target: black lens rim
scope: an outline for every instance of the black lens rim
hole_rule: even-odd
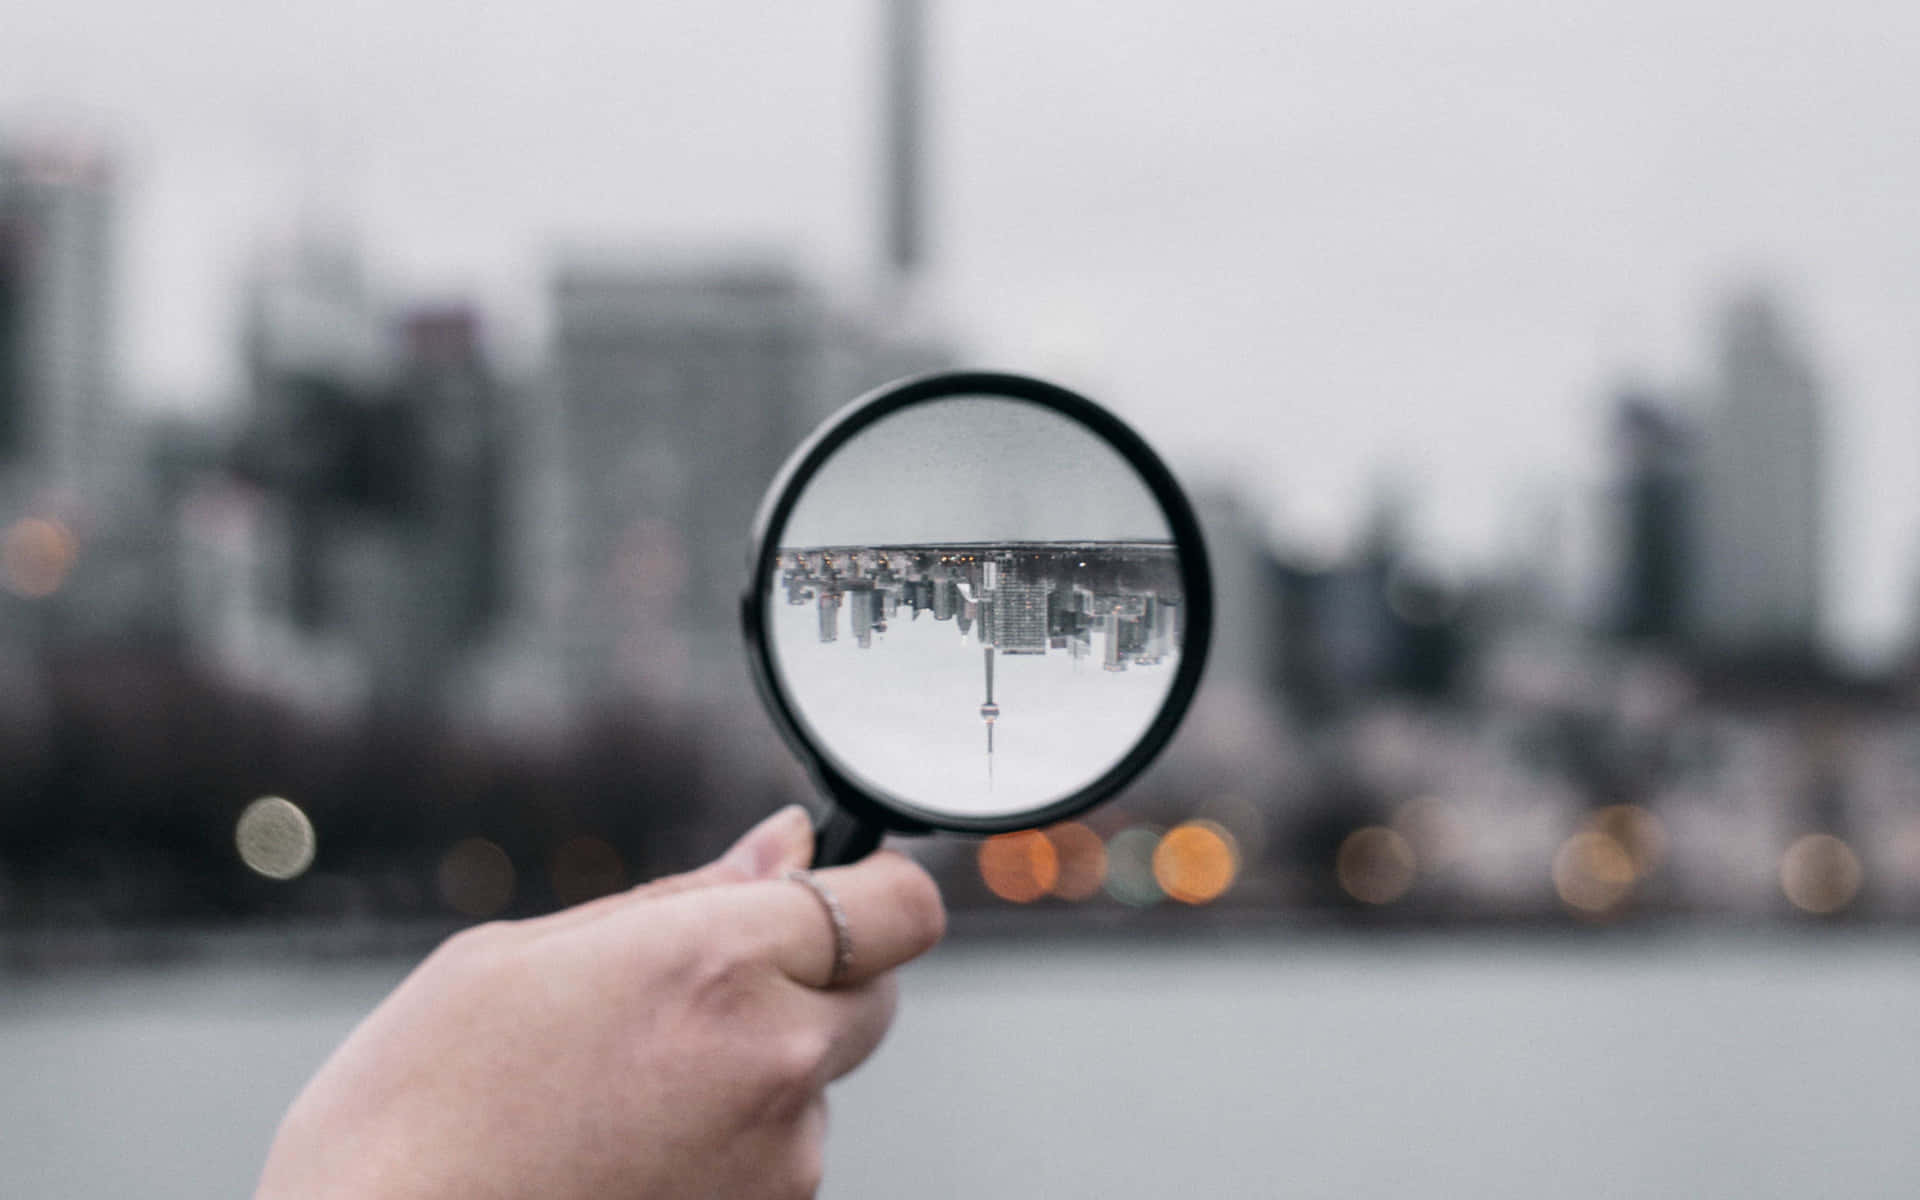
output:
[[[1048,825],[1074,816],[1108,799],[1138,775],[1163,750],[1182,720],[1200,683],[1212,639],[1213,597],[1207,549],[1193,508],[1170,470],[1139,434],[1105,408],[1072,390],[1028,376],[1006,372],[967,370],[917,375],[885,385],[847,404],[795,450],[771,484],[757,514],[741,608],[742,629],[753,678],[774,723],[825,792],[854,817],[896,833],[951,832],[993,834]],[[1126,756],[1085,787],[1038,810],[984,817],[958,817],[928,811],[866,782],[811,736],[782,684],[772,660],[766,608],[771,592],[764,584],[777,560],[780,535],[808,482],[842,445],[871,425],[903,409],[959,395],[999,396],[1035,404],[1082,424],[1118,451],[1146,482],[1168,522],[1176,549],[1187,606],[1180,658],[1172,684],[1154,720]]]

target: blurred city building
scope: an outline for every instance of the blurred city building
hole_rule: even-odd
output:
[[[339,240],[309,237],[261,262],[252,283],[243,341],[250,388],[232,478],[205,480],[189,508],[195,549],[189,588],[200,602],[187,620],[208,657],[241,678],[330,709],[434,721],[447,709],[456,672],[489,633],[504,601],[507,422],[506,391],[486,358],[478,314],[458,304],[395,312],[369,283],[355,247]]]
[[[522,378],[501,369],[476,305],[389,295],[353,240],[310,233],[259,257],[242,296],[244,381],[234,416],[141,417],[119,395],[113,305],[119,176],[111,155],[86,138],[0,141],[0,916],[17,921],[271,913],[486,916],[579,899],[712,844],[708,834],[803,788],[748,696],[736,622],[756,503],[785,457],[827,413],[876,385],[955,362],[927,281],[927,20],[921,0],[897,0],[884,13],[874,257],[857,295],[831,290],[777,250],[603,248],[554,263],[545,358]],[[1910,691],[1820,664],[1828,464],[1820,388],[1777,300],[1752,292],[1724,307],[1710,379],[1615,392],[1599,604],[1576,604],[1556,505],[1526,505],[1532,530],[1502,564],[1458,573],[1417,543],[1406,497],[1382,490],[1348,553],[1330,559],[1281,542],[1230,488],[1198,496],[1217,589],[1215,638],[1205,686],[1170,751],[1116,805],[1068,825],[932,856],[955,903],[1084,906],[1109,917],[1171,903],[1373,920],[1607,920],[1668,913],[1920,916],[1920,753]],[[1046,655],[1119,684],[1170,660],[1185,629],[1186,599],[1102,565],[954,549],[923,560],[873,547],[817,548],[781,565],[788,604],[816,604],[810,635],[876,655],[920,616],[983,658],[989,728],[995,658]],[[242,809],[304,829],[295,885],[234,846]]]
[[[1677,650],[1682,646],[1695,608],[1698,469],[1693,432],[1667,402],[1641,388],[1623,390],[1617,400],[1615,435],[1618,459],[1612,545],[1616,571],[1609,590],[1613,602],[1612,625],[1623,638]]]
[[[0,145],[0,469],[15,496],[35,495],[60,506],[72,506],[97,482],[103,447],[114,434],[112,295],[114,168],[105,149],[85,141],[45,138]]]
[[[720,256],[689,261],[582,259],[562,265],[554,277],[553,414],[561,429],[543,472],[564,480],[565,565],[554,583],[566,592],[549,609],[561,619],[560,642],[572,688],[587,698],[638,690],[678,698],[697,686],[738,686],[740,672],[723,669],[739,660],[736,607],[747,561],[753,515],[764,487],[805,434],[838,405],[910,368],[926,371],[946,361],[944,351],[848,312],[778,258]]]
[[[1824,549],[1825,483],[1823,425],[1819,395],[1810,368],[1790,337],[1776,303],[1762,292],[1739,297],[1725,309],[1719,334],[1718,369],[1703,430],[1699,578],[1693,622],[1702,645],[1717,654],[1809,663],[1817,651]]]

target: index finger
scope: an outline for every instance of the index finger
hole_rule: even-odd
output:
[[[761,931],[783,973],[796,981],[818,988],[834,983],[856,986],[925,953],[941,939],[946,929],[946,913],[936,884],[922,866],[894,851],[880,851],[855,864],[816,871],[813,878],[839,902],[853,949],[848,970],[836,981],[833,976],[837,947],[835,925],[820,897],[799,881],[781,880],[739,889],[743,892],[765,890],[766,903],[757,907],[761,915]]]

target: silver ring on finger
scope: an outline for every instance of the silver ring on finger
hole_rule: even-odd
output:
[[[832,926],[834,941],[833,961],[826,987],[836,987],[849,977],[854,962],[854,943],[848,919],[843,906],[837,896],[809,870],[796,868],[787,871],[784,878],[801,884],[813,893],[826,913]]]

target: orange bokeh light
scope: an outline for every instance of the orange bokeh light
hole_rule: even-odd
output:
[[[1197,820],[1177,826],[1162,837],[1153,854],[1152,865],[1155,879],[1168,896],[1183,903],[1194,905],[1206,904],[1218,898],[1232,886],[1238,870],[1238,853],[1231,834],[1213,821]]]
[[[78,556],[77,540],[64,524],[50,519],[27,517],[14,522],[7,530],[0,544],[0,585],[26,599],[40,599],[51,595],[63,585]]]
[[[1059,858],[1054,845],[1045,834],[1034,829],[992,836],[979,845],[978,864],[983,883],[999,898],[1015,903],[1030,903],[1047,895],[1058,884],[1060,873]]]
[[[1052,889],[1054,895],[1070,901],[1086,900],[1099,892],[1106,880],[1107,856],[1104,841],[1091,829],[1080,822],[1066,822],[1047,829],[1046,835],[1054,850],[1058,861],[1058,877]]]
[[[1668,838],[1664,824],[1657,815],[1644,807],[1632,804],[1616,804],[1599,809],[1588,819],[1587,828],[1611,837],[1629,855],[1636,877],[1643,878],[1655,872],[1666,858]]]

